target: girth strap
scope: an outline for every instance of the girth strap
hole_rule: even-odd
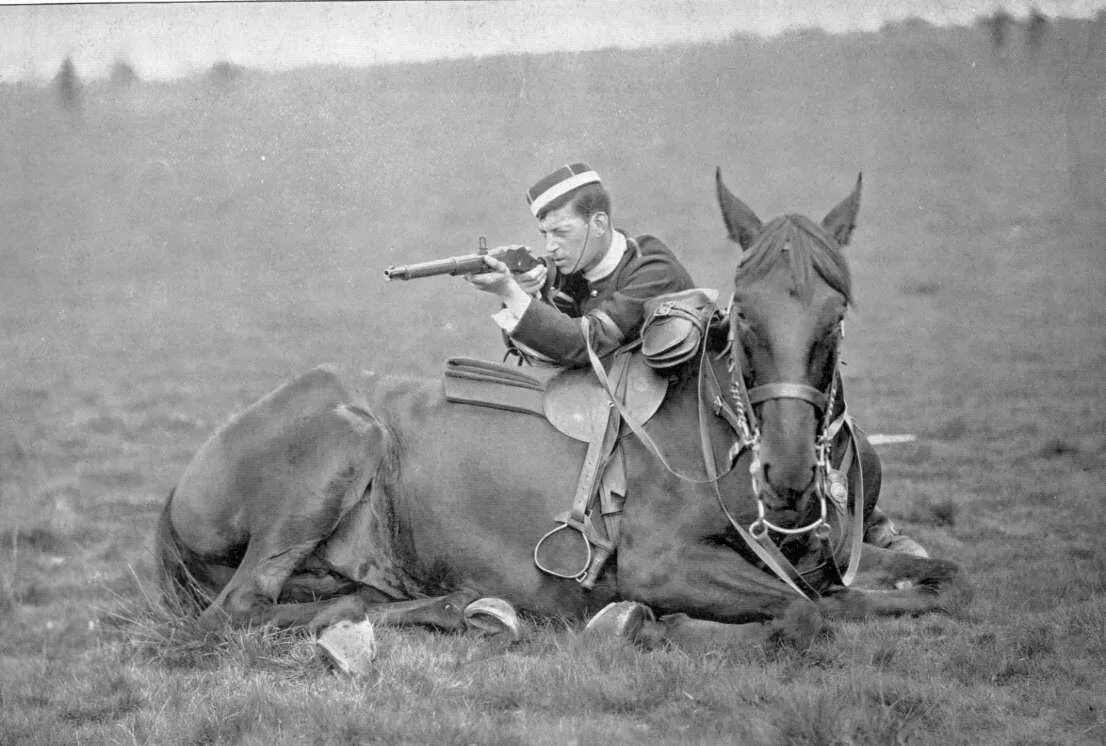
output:
[[[824,411],[828,403],[828,396],[823,392],[806,384],[787,382],[779,382],[761,385],[748,390],[747,395],[750,404],[754,405],[766,401],[776,399],[799,399],[810,403],[820,410]]]

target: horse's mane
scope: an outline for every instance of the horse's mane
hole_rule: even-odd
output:
[[[812,296],[811,281],[815,272],[832,288],[843,295],[849,304],[853,304],[850,272],[842,252],[835,239],[822,227],[802,215],[790,214],[772,220],[762,230],[751,245],[743,254],[736,271],[735,284],[740,285],[756,281],[767,275],[786,255],[794,285],[804,302],[809,303]]]

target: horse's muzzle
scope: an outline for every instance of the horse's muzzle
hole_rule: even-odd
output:
[[[816,482],[816,469],[813,465],[810,470],[810,477],[804,486],[797,489],[793,487],[773,484],[771,464],[766,464],[763,468],[763,478],[760,487],[759,496],[768,510],[775,511],[793,511],[800,515],[805,513],[815,492]]]

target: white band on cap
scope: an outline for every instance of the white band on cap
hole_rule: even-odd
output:
[[[531,213],[536,217],[541,210],[559,197],[581,186],[591,183],[599,183],[600,179],[598,173],[592,169],[572,176],[554,185],[534,199],[530,206]]]

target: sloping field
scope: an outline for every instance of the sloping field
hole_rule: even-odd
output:
[[[323,69],[155,84],[86,86],[72,108],[60,107],[54,90],[0,87],[0,737],[0,743],[962,743],[1101,743],[1106,736],[1106,533],[1103,401],[1106,358],[1103,47],[1088,47],[1090,23],[1056,22],[1038,49],[1020,39],[996,55],[985,31],[910,27],[835,38],[814,33],[663,50],[549,55],[358,70]],[[885,508],[935,553],[964,563],[978,586],[970,619],[922,618],[840,625],[810,651],[639,652],[551,626],[507,650],[471,639],[383,629],[377,681],[333,678],[304,638],[259,631],[181,643],[172,627],[120,625],[113,615],[143,609],[156,511],[193,452],[219,422],[291,375],[327,360],[431,376],[448,355],[500,356],[490,300],[455,278],[384,284],[384,266],[470,251],[482,234],[492,243],[538,242],[521,193],[552,166],[578,158],[597,166],[614,192],[616,225],[662,236],[683,255],[700,284],[726,289],[735,260],[713,198],[713,167],[764,218],[795,211],[820,218],[865,173],[860,225],[849,252],[860,306],[848,322],[846,375],[851,407],[869,432],[913,433],[917,442],[885,447]]]

